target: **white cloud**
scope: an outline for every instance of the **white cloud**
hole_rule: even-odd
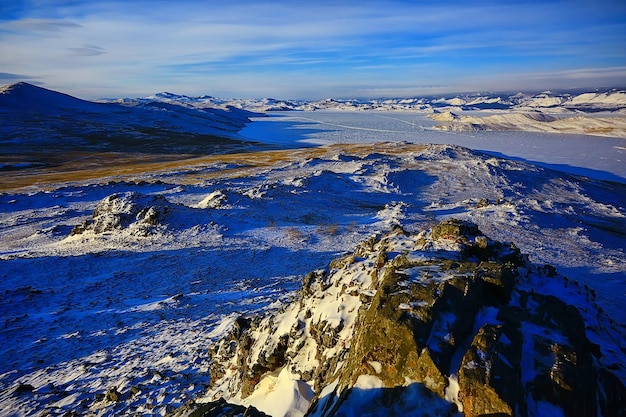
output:
[[[5,30],[19,32],[59,32],[68,29],[79,28],[82,26],[75,22],[63,20],[45,19],[23,19],[2,24],[0,27]]]
[[[96,45],[84,45],[80,47],[68,48],[73,54],[80,56],[97,56],[106,53],[105,49]]]

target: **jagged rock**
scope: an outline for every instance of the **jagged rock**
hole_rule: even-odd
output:
[[[131,386],[130,391],[129,389],[130,397],[132,397],[140,393],[142,389],[137,386]]]
[[[14,391],[15,394],[19,395],[27,393],[32,393],[35,389],[32,385],[28,384],[24,384],[22,383],[17,386]]]
[[[309,273],[305,275],[300,292],[303,297],[309,296],[316,292],[325,290],[328,287],[325,285],[326,271],[322,270],[318,270]]]
[[[432,237],[434,240],[456,238],[474,236],[480,235],[477,225],[470,223],[454,219],[451,219],[443,222],[432,228]]]
[[[167,417],[249,417],[270,417],[253,407],[247,407],[239,405],[229,404],[223,399],[219,399],[219,400],[212,402],[200,404],[189,404],[179,408],[174,412],[167,414]]]
[[[513,345],[510,340],[504,333],[501,325],[487,324],[481,327],[464,355],[458,377],[460,388],[459,398],[466,416],[493,415],[514,415],[514,410],[525,411],[525,403],[523,399],[523,391],[517,382],[521,375],[520,365],[521,353],[517,344]]]
[[[307,274],[297,299],[274,314],[252,320],[240,319],[230,336],[217,343],[211,371],[211,394],[215,398],[252,397],[265,375],[285,372],[312,388],[317,395],[309,407],[309,415],[322,416],[340,415],[364,401],[376,409],[399,415],[413,412],[426,404],[441,415],[453,414],[458,408],[467,416],[492,415],[537,416],[549,409],[560,409],[564,416],[587,415],[622,415],[626,389],[615,371],[625,374],[622,363],[603,364],[602,348],[588,339],[586,322],[577,308],[552,294],[541,294],[539,283],[549,281],[553,288],[568,282],[551,267],[536,267],[513,245],[493,241],[482,234],[475,224],[449,219],[430,230],[411,235],[400,228],[364,242],[354,252],[332,263],[330,269]],[[589,304],[584,308],[596,311],[594,318],[604,317],[595,305]]]
[[[111,402],[117,402],[119,401],[121,397],[121,393],[116,389],[118,388],[110,388],[106,393],[104,397],[104,401]]]
[[[162,195],[147,196],[137,192],[130,192],[126,193],[117,193],[109,196],[100,201],[93,212],[92,219],[74,227],[70,235],[78,235],[90,231],[96,234],[100,234],[111,231],[132,228],[136,235],[147,235],[153,229],[164,221],[172,210],[173,205]]]
[[[244,363],[244,367],[242,377],[241,393],[244,398],[250,395],[263,375],[281,368],[287,360],[286,355],[289,339],[289,335],[281,335],[276,344],[263,351],[258,355],[257,362],[251,365]]]

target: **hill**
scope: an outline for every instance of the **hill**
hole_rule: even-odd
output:
[[[87,101],[26,83],[17,83],[0,89],[0,145],[4,149],[0,162],[0,169],[25,169],[42,166],[55,165],[74,159],[90,157],[95,153],[187,154],[202,155],[248,149],[253,144],[240,138],[237,133],[245,124],[252,113],[244,110],[231,108],[219,109],[191,109],[178,105],[159,102],[129,103],[99,103]]]

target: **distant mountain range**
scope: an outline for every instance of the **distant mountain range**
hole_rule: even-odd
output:
[[[590,92],[563,92],[555,93],[547,91],[536,94],[514,93],[483,93],[430,97],[371,99],[338,99],[330,98],[314,101],[292,100],[283,100],[270,98],[254,99],[224,99],[205,95],[193,97],[165,92],[142,98],[112,100],[120,104],[160,102],[204,109],[211,108],[239,108],[258,112],[298,110],[302,111],[323,110],[369,110],[392,111],[425,111],[452,107],[461,110],[534,110],[587,112],[612,111],[626,112],[626,90],[608,89]]]

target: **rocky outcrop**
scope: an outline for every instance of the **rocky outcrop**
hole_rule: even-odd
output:
[[[132,228],[136,234],[149,234],[151,230],[163,222],[174,206],[162,195],[147,196],[134,191],[127,193],[116,193],[105,198],[98,203],[94,211],[91,219],[73,228],[71,235],[82,234],[89,231],[95,234],[99,234],[111,231]]]
[[[467,416],[497,415],[534,416],[560,413],[566,416],[625,416],[626,390],[623,384],[624,368],[610,353],[620,346],[601,346],[604,332],[620,332],[594,304],[591,290],[568,281],[551,267],[534,265],[512,244],[495,242],[482,234],[474,224],[450,219],[429,230],[412,235],[397,227],[389,233],[366,241],[353,252],[333,262],[330,268],[307,274],[297,298],[273,315],[238,319],[229,336],[212,346],[211,387],[207,397],[254,405],[265,378],[273,378],[275,390],[281,380],[307,384],[315,395],[308,407],[307,415],[324,416],[342,415],[366,402],[369,409],[401,415],[424,409],[442,416],[462,412]]]
[[[70,236],[85,235],[97,236],[107,234],[123,232],[124,235],[136,237],[144,237],[156,235],[168,228],[179,228],[198,226],[199,216],[205,216],[208,223],[212,225],[207,210],[217,206],[207,203],[202,206],[191,207],[171,202],[164,196],[159,194],[147,195],[137,192],[113,193],[104,198],[96,205],[91,218],[73,227]],[[225,196],[213,192],[211,201],[215,203],[223,201]]]

